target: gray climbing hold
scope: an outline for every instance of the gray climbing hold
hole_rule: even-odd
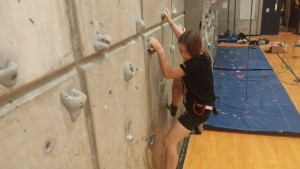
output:
[[[147,43],[147,49],[149,53],[154,53],[155,51],[155,50],[150,43]]]
[[[103,34],[101,33],[97,35],[95,44],[94,45],[95,49],[98,50],[103,49],[107,49],[111,43],[112,39],[110,35],[106,34]]]
[[[133,78],[134,74],[134,68],[133,68],[131,63],[129,61],[125,61],[124,64],[124,72],[125,80],[128,81],[132,78]]]
[[[112,39],[110,35],[106,34],[105,33],[105,38],[102,40],[109,45],[111,44]]]
[[[141,18],[137,18],[136,21],[136,29],[138,33],[142,32],[145,28],[146,27],[145,23]]]
[[[170,53],[174,53],[175,49],[175,46],[172,44],[169,45]]]
[[[155,147],[156,143],[156,138],[155,134],[152,134],[150,137],[148,144],[148,148],[151,149],[153,149]]]
[[[176,14],[177,13],[177,9],[174,4],[172,7],[172,14]]]
[[[96,41],[94,45],[94,46],[96,50],[105,49],[109,48],[109,45],[100,41]]]
[[[149,43],[150,39],[151,36],[150,35],[146,44],[146,47],[149,53],[154,53],[155,51],[155,50],[151,44]]]
[[[182,31],[183,33],[184,31],[185,33],[186,29],[181,23],[178,25],[179,29],[183,30]]]
[[[159,85],[162,92],[163,90],[164,92],[164,90],[166,86],[166,80],[162,79]]]
[[[101,33],[97,34],[96,40],[99,41],[103,41],[105,39],[105,35]]]
[[[167,11],[167,9],[163,9],[161,12],[161,19],[164,20],[165,18],[164,10],[165,11]]]
[[[5,86],[8,87],[10,87],[16,84],[17,80],[17,73],[18,69],[17,64],[10,60],[6,59],[2,60],[0,60],[0,83]]]
[[[128,134],[126,138],[128,142],[132,142],[134,138],[130,133],[129,136]]]
[[[163,21],[165,18],[165,16],[164,11],[168,11],[168,9],[163,9],[161,13],[161,17]],[[172,10],[173,11],[171,11],[173,15],[177,13],[177,9],[173,4]]]
[[[49,140],[46,140],[44,147],[44,151],[46,154],[50,154],[53,150],[55,146],[55,140],[51,139],[47,139]]]
[[[70,114],[71,120],[74,121],[76,120],[84,106],[85,103],[87,99],[87,96],[83,93],[82,92],[75,89],[72,89],[71,92],[61,91],[60,96],[61,101],[66,108]]]

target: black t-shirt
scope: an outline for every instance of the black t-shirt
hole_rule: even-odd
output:
[[[183,78],[184,84],[186,88],[186,93],[185,95],[186,103],[192,103],[195,101],[201,104],[213,105],[215,97],[214,92],[214,86],[212,70],[210,57],[203,54],[189,60],[184,62],[185,63],[180,64],[180,66],[185,73],[185,75]]]

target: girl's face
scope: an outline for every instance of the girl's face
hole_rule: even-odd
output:
[[[185,61],[191,59],[191,57],[187,51],[185,45],[184,45],[180,43],[178,44],[180,52],[182,56]]]

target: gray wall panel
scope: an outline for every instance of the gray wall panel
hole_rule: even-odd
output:
[[[170,10],[171,8],[171,0],[162,0],[164,1],[158,0],[150,0],[152,1],[146,0],[142,0],[142,17],[146,24],[147,29],[148,28],[155,25],[160,24],[158,23],[162,22],[161,14],[163,10],[167,8],[168,9]]]
[[[73,57],[74,53],[72,45],[72,40],[69,22],[67,14],[68,7],[66,5],[64,1],[54,0],[48,0],[40,1],[34,0],[36,1],[0,1],[0,20],[1,24],[0,35],[0,62],[3,62],[4,58],[11,60],[17,64],[18,68],[17,84],[8,90],[0,90],[0,95],[22,86],[53,72],[73,62],[74,61]]]
[[[88,56],[95,53],[96,51],[94,47],[94,44],[99,33],[109,34],[112,39],[111,45],[115,44],[121,41],[126,39],[131,36],[137,34],[136,27],[135,23],[137,18],[141,18],[141,9],[140,0],[109,0],[111,1],[103,0],[94,0],[90,1],[76,1],[77,12],[78,16],[78,22],[80,34],[81,44],[81,48],[83,56]]]
[[[161,11],[167,8],[171,10],[175,8],[174,18],[175,24],[185,26],[184,1],[178,0],[110,0],[75,1],[71,0],[45,0],[41,2],[36,0],[28,1],[0,1],[0,21],[2,25],[0,32],[0,69],[1,74],[3,58],[10,59],[18,65],[17,85],[10,87],[0,86],[0,136],[0,150],[7,153],[0,154],[0,168],[28,169],[43,168],[58,168],[73,169],[80,168],[95,169],[104,168],[109,169],[122,168],[160,169],[164,168],[164,149],[163,140],[175,119],[166,108],[166,104],[171,102],[171,96],[172,80],[164,79],[160,69],[157,54],[148,52],[148,36],[154,36],[161,42],[171,65],[178,65],[183,62],[178,48],[177,39],[166,22],[161,19]],[[68,111],[60,100],[60,93],[63,89],[69,91],[74,88],[81,90],[87,94],[87,101],[82,111],[76,120],[72,122]],[[97,36],[102,33],[110,35],[112,39],[110,47],[104,50],[95,50],[94,46]],[[129,80],[124,79],[124,63],[127,61],[131,62],[135,75]],[[136,18],[142,18],[145,22],[147,28],[138,33],[136,29]],[[45,148],[48,142],[54,145],[52,151],[48,152]],[[156,140],[154,145],[148,145],[152,135]],[[189,26],[194,27],[198,22],[191,21]],[[184,111],[181,106],[178,115]],[[192,17],[197,20],[200,18]]]
[[[87,79],[88,88],[90,92],[90,99],[93,116],[94,125],[100,168],[114,169],[117,168],[148,168],[144,162],[149,162],[149,166],[152,162],[147,159],[147,140],[149,136],[148,131],[148,124],[150,120],[147,113],[147,100],[148,98],[146,93],[145,78],[144,56],[143,49],[144,49],[142,40],[137,39],[130,42],[122,47],[107,53],[100,59],[82,67],[86,75]],[[128,82],[124,78],[124,64],[125,60],[131,62],[135,75]],[[126,140],[129,135],[133,136],[133,141]]]
[[[0,168],[30,169],[49,168],[64,168],[73,169],[92,168],[92,162],[90,158],[90,149],[88,137],[88,133],[85,122],[85,118],[83,110],[75,121],[71,121],[69,113],[60,101],[60,92],[74,88],[80,91],[79,81],[76,75],[76,71],[73,71],[45,85],[28,94],[11,101],[6,106],[1,107],[0,128],[0,151],[5,153],[0,153]]]

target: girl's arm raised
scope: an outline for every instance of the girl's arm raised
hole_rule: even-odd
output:
[[[160,67],[163,75],[166,79],[172,79],[184,76],[185,74],[183,70],[182,70],[180,66],[176,66],[174,67],[171,65],[169,63],[165,54],[164,50],[161,45],[158,41],[158,40],[152,37],[151,37],[149,41],[149,42],[156,51],[157,53],[158,54]]]
[[[172,19],[172,15],[169,11],[168,9],[167,9],[163,11],[163,14],[165,18],[169,24],[172,30],[177,38],[178,39],[183,33],[183,32],[175,23]]]

